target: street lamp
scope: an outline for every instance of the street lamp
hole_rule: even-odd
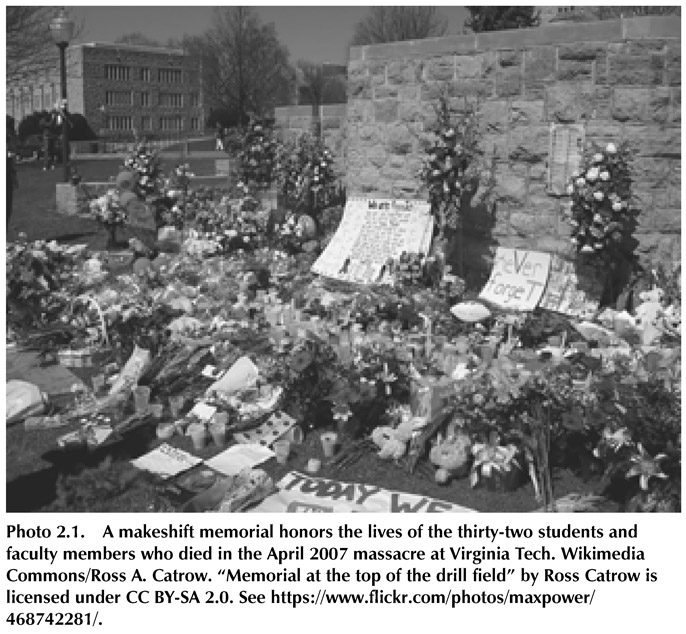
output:
[[[61,9],[58,14],[50,23],[50,30],[52,37],[60,52],[61,103],[66,112],[67,96],[66,54],[66,50],[74,34],[75,26],[74,22],[69,19],[65,9]],[[70,178],[68,160],[68,131],[65,111],[62,114],[62,158],[64,169],[64,182],[69,182]]]

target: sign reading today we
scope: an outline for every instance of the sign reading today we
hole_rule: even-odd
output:
[[[489,280],[480,294],[479,298],[503,309],[525,311],[534,309],[543,295],[549,275],[551,260],[550,254],[532,251],[498,247],[496,253],[494,264]]]
[[[452,503],[420,495],[390,491],[374,485],[368,484],[341,482],[336,480],[314,477],[297,472],[288,472],[277,484],[279,491],[266,499],[252,511],[257,512],[356,512],[411,513],[472,512],[472,510]]]

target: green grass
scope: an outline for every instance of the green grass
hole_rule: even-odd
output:
[[[46,239],[55,239],[62,243],[84,243],[94,249],[103,249],[106,241],[105,233],[95,220],[56,214],[56,184],[63,181],[63,169],[59,164],[54,171],[42,171],[40,162],[27,162],[17,165],[19,187],[14,193],[13,211],[6,240],[13,241],[19,232],[26,233],[29,240]],[[107,182],[119,173],[122,162],[121,158],[89,160],[81,160],[77,158],[73,163],[85,182]],[[167,155],[162,160],[162,168],[165,173],[182,160],[190,164],[191,171],[198,176],[214,174],[214,158],[174,157]]]

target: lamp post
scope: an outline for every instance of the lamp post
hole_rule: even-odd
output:
[[[52,37],[60,52],[61,103],[64,110],[61,114],[62,122],[62,157],[64,172],[64,182],[69,182],[70,178],[68,160],[68,133],[66,116],[67,94],[66,49],[74,35],[75,23],[69,19],[65,9],[61,9],[58,14],[50,23],[50,30]]]

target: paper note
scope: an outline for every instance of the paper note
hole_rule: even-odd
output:
[[[247,469],[251,469],[275,456],[274,452],[270,449],[260,444],[239,444],[231,447],[214,457],[206,461],[207,466],[227,476],[234,476]]]
[[[130,462],[137,468],[154,473],[162,478],[166,479],[183,472],[202,462],[201,459],[187,452],[164,443],[152,451]]]
[[[296,424],[296,420],[282,412],[276,412],[264,423],[254,429],[243,432],[238,432],[233,434],[234,440],[239,443],[244,444],[258,444],[264,446],[268,446],[285,434]]]

